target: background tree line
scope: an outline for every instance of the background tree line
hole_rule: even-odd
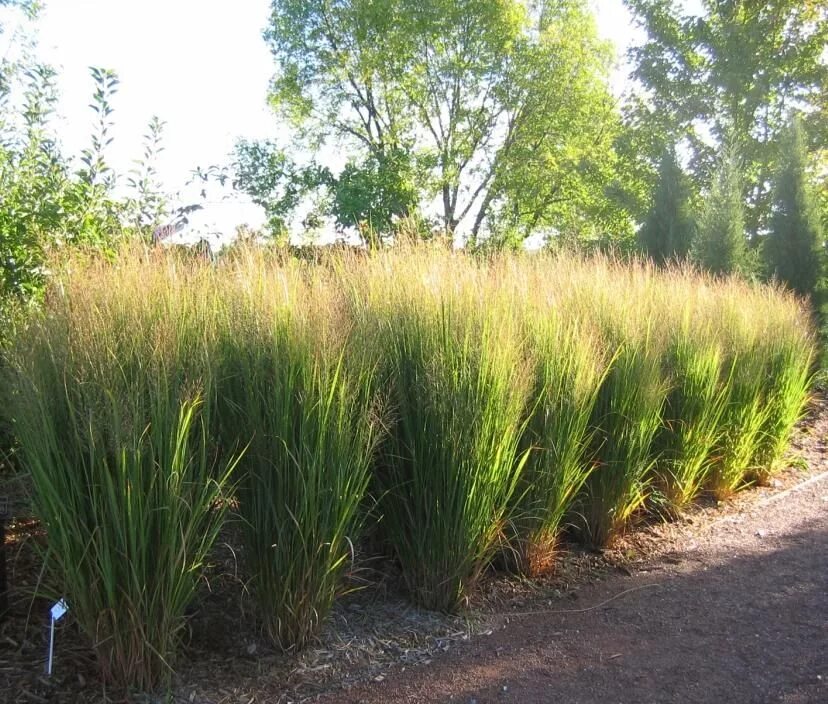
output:
[[[425,237],[441,234],[474,245],[522,244],[528,239],[644,252],[659,262],[689,258],[714,272],[775,276],[802,292],[814,292],[822,278],[827,174],[826,51],[828,4],[823,0],[704,0],[702,14],[687,13],[683,3],[666,0],[625,0],[647,39],[629,52],[633,78],[622,101],[610,91],[611,47],[601,40],[587,0],[496,0],[274,0],[266,36],[277,67],[269,99],[288,131],[279,141],[239,142],[234,158],[239,187],[266,208],[274,233],[285,232],[299,203],[313,203],[314,222],[327,217],[340,228],[369,232],[376,242],[393,237],[402,220]]]
[[[437,231],[475,244],[483,239],[518,242],[551,227],[564,237],[629,239],[634,233],[632,211],[618,194],[623,183],[631,190],[640,189],[613,145],[623,130],[621,115],[608,85],[613,55],[611,45],[599,39],[594,19],[585,1],[571,0],[537,3],[478,0],[386,0],[288,2],[274,1],[266,37],[278,66],[270,94],[271,104],[292,131],[282,142],[240,143],[236,154],[240,185],[266,208],[276,229],[283,226],[299,194],[314,194],[321,214],[331,217],[341,227],[369,227],[383,237],[393,231],[395,220],[412,217],[423,224],[423,235]],[[342,163],[336,174],[331,170],[334,152]]]

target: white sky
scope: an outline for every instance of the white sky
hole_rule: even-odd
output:
[[[75,154],[87,144],[93,117],[88,105],[92,89],[89,65],[115,69],[122,83],[114,101],[115,138],[108,159],[118,173],[125,173],[140,154],[142,134],[153,113],[167,122],[159,171],[165,187],[172,192],[181,189],[194,167],[224,162],[238,136],[252,138],[278,134],[279,124],[266,106],[265,97],[275,64],[261,35],[269,15],[270,0],[48,0],[36,24],[40,56],[59,70],[59,134],[68,154]],[[602,35],[614,42],[621,57],[635,34],[622,0],[592,0]],[[613,83],[617,90],[623,82],[623,67]]]
[[[110,162],[122,174],[140,154],[141,137],[153,113],[167,122],[160,171],[166,185],[173,191],[181,186],[193,168],[222,162],[238,136],[264,136],[277,127],[264,101],[274,64],[261,34],[267,20],[269,3],[265,0],[139,0],[49,0],[39,20],[39,54],[59,69],[60,107],[62,140],[71,154],[86,145],[94,115],[88,107],[92,86],[88,66],[100,66],[116,70],[122,83],[113,101],[115,129]]]

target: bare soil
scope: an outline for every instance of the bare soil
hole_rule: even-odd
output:
[[[657,703],[781,702],[785,704],[828,703],[828,403],[820,401],[796,438],[791,465],[768,486],[752,489],[723,504],[704,503],[679,520],[640,526],[612,549],[599,555],[570,546],[553,577],[536,582],[491,575],[482,593],[463,617],[448,617],[415,609],[405,603],[387,566],[364,564],[352,575],[353,585],[364,587],[339,601],[317,644],[298,655],[273,652],[258,630],[245,597],[239,598],[238,548],[231,529],[216,551],[214,564],[190,623],[190,633],[168,701],[213,704],[246,704],[315,701],[333,703],[465,702]],[[25,518],[25,504],[20,497],[13,501],[18,517],[7,539],[11,550],[12,614],[0,627],[0,702],[97,702],[130,700],[125,693],[108,691],[97,679],[87,646],[69,617],[59,630],[55,675],[48,680],[42,675],[46,649],[46,601],[30,599],[40,571],[32,546],[38,526]],[[0,494],[17,494],[8,481]]]
[[[322,698],[323,702],[566,702],[570,703],[643,702],[784,702],[789,704],[828,701],[828,483],[804,490],[745,515],[710,526],[703,535],[687,536],[672,554],[594,586],[583,588],[572,608],[560,609],[560,604],[495,618],[499,626],[491,636],[477,639],[429,667],[391,674],[387,679]]]
[[[386,678],[321,698],[321,702],[465,702],[472,704],[517,702],[610,703],[698,702],[703,704],[778,702],[789,704],[828,702],[828,490],[825,407],[797,440],[798,463],[808,462],[807,472],[788,472],[771,487],[755,489],[727,505],[699,508],[680,522],[649,527],[630,536],[610,555],[620,572],[599,583],[583,587],[569,606],[556,600],[492,618],[495,628],[491,636],[478,638],[428,667],[392,673]]]

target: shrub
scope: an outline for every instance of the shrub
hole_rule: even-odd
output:
[[[701,267],[714,274],[723,276],[735,273],[750,275],[756,268],[755,253],[748,248],[745,224],[745,205],[743,199],[743,191],[741,158],[734,144],[729,144],[724,151],[698,219],[697,229],[691,252],[692,259]]]
[[[825,276],[825,265],[824,236],[817,198],[809,180],[809,161],[806,133],[801,119],[795,118],[784,132],[779,148],[779,162],[773,178],[773,205],[770,223],[770,230],[764,241],[763,253],[768,274],[815,304],[817,291]]]
[[[679,164],[675,148],[671,146],[664,151],[659,166],[657,186],[653,194],[653,203],[638,234],[638,244],[643,253],[652,258],[656,264],[665,264],[672,261],[685,259],[690,251],[696,228],[696,224],[693,210],[693,195],[691,183]]]

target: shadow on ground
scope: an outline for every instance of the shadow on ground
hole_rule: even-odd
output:
[[[671,702],[717,704],[749,702],[781,702],[788,704],[828,702],[828,520],[825,515],[801,525],[798,532],[773,538],[773,546],[742,556],[720,556],[709,565],[687,553],[669,570],[616,579],[582,591],[579,605],[597,604],[626,589],[641,587],[602,607],[581,613],[546,613],[509,617],[503,627],[428,667],[392,673],[381,683],[365,685],[321,699],[327,702],[463,702],[480,704],[510,702],[559,702],[567,704]]]

